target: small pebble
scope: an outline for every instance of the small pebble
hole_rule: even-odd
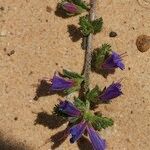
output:
[[[4,7],[2,5],[0,8],[1,11],[4,11]]]
[[[141,52],[145,52],[150,49],[150,36],[145,35],[142,35],[138,36],[138,37],[136,41],[136,45],[139,51]]]
[[[47,6],[46,9],[47,12],[51,13],[52,9],[51,7]]]
[[[6,48],[3,49],[5,53],[7,50]]]
[[[18,119],[18,117],[15,117],[14,120],[17,121]]]
[[[16,51],[12,50],[8,53],[6,54],[9,56],[10,56],[14,54],[15,52]]]
[[[112,30],[109,34],[109,37],[116,37],[117,35],[117,33],[113,31]]]

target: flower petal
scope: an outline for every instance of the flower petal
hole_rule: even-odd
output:
[[[107,70],[111,69],[120,68],[121,70],[125,69],[125,66],[122,61],[121,55],[117,54],[116,52],[112,52],[112,53],[105,61],[102,65],[103,70],[104,69],[109,69]]]
[[[106,145],[105,140],[102,139],[95,130],[91,127],[87,127],[87,130],[91,141],[93,146],[94,150],[105,150],[106,149]]]
[[[117,82],[118,83],[113,83],[107,88],[103,91],[99,98],[104,101],[107,101],[115,98],[123,94],[121,90],[121,84]]]
[[[63,2],[62,4],[62,8],[69,13],[74,14],[78,13],[79,12],[78,8],[75,4],[67,2]]]
[[[72,136],[70,140],[71,143],[73,143],[79,139],[81,137],[85,130],[87,125],[86,122],[82,122],[78,124],[77,124],[72,127],[71,127],[69,131]]]
[[[72,87],[73,85],[73,81],[71,80],[67,80],[61,77],[54,75],[54,76],[51,82],[52,82],[51,89],[52,90],[61,91],[66,90]]]
[[[71,102],[67,101],[61,101],[59,106],[59,110],[63,112],[72,117],[80,116],[81,113],[80,110],[75,107]]]

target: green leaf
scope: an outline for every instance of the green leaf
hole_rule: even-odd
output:
[[[87,3],[81,0],[68,0],[68,2],[71,2],[79,6],[83,9],[89,10],[89,7]]]
[[[93,116],[92,123],[92,124],[96,130],[99,130],[104,129],[108,127],[113,125],[114,123],[114,121],[110,118],[99,116],[95,116],[97,115]]]
[[[88,36],[89,34],[94,32],[93,27],[87,16],[82,16],[81,18],[80,16],[79,23],[81,31],[82,32],[84,36]]]
[[[91,22],[92,21],[90,21],[88,16],[84,16],[80,17],[79,23],[81,31],[85,37],[86,36],[87,36],[91,33],[95,34],[101,31],[103,23],[103,19],[101,18],[95,20]]]
[[[102,16],[101,18],[97,19],[92,22],[93,30],[94,30],[94,34],[98,33],[99,32],[102,30],[103,22]]]
[[[109,54],[111,51],[111,46],[108,44],[102,44],[102,46],[94,51],[93,53],[92,62],[92,67],[98,69],[99,69],[101,64],[103,63],[105,59]]]
[[[75,99],[74,103],[77,108],[82,111],[85,111],[86,110],[86,106],[85,102],[81,100],[78,98],[76,99]]]
[[[73,86],[73,87],[66,90],[64,90],[64,93],[68,95],[76,91],[79,91],[80,89],[80,84],[75,85],[77,86]]]
[[[100,90],[98,86],[96,84],[95,88],[94,88],[86,94],[86,100],[88,100],[90,102],[96,103],[98,101],[98,97],[101,91]]]
[[[64,69],[63,72],[63,76],[68,78],[72,80],[73,80],[74,84],[73,84],[72,88],[70,88],[64,91],[64,93],[68,94],[72,93],[76,91],[79,91],[81,87],[81,83],[84,81],[84,77],[81,75],[77,73],[69,71]]]
[[[83,76],[77,73],[69,71],[64,69],[63,72],[63,74],[64,76],[70,78],[68,79],[78,78],[83,79]]]

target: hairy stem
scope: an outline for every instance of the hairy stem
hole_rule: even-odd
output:
[[[88,91],[89,87],[89,77],[91,69],[92,52],[93,47],[92,46],[92,44],[93,34],[90,34],[87,38],[86,46],[85,57],[85,61],[84,74],[85,80],[84,89],[85,93]],[[90,20],[93,21],[95,18],[96,0],[90,0],[90,4],[91,6],[90,10],[89,15]]]

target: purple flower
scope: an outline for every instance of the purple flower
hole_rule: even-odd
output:
[[[71,143],[73,143],[79,139],[81,137],[85,130],[87,125],[86,122],[82,122],[78,124],[77,124],[72,127],[71,127],[69,131],[72,136],[70,140]]]
[[[68,115],[71,117],[74,117],[82,115],[81,114],[80,110],[74,106],[71,102],[67,101],[60,101],[59,108],[59,110]]]
[[[123,94],[121,90],[121,85],[118,81],[117,83],[112,83],[109,87],[104,89],[102,93],[99,97],[102,101],[108,101],[117,97]]]
[[[105,140],[104,140],[101,138],[100,138],[98,134],[93,128],[89,126],[87,122],[82,122],[78,124],[77,124],[72,127],[71,127],[69,131],[72,137],[71,136],[70,142],[73,143],[79,139],[87,128],[87,131],[88,133],[93,146],[93,149],[96,150],[105,150],[106,147]]]
[[[106,145],[105,140],[102,139],[95,130],[91,127],[87,127],[87,130],[91,141],[93,146],[94,150],[105,150],[106,149]]]
[[[62,8],[66,11],[71,14],[78,14],[79,12],[78,6],[72,3],[68,2],[63,2],[62,4]]]
[[[116,52],[112,52],[112,53],[104,62],[101,66],[102,69],[110,70],[114,69],[119,68],[122,70],[125,69],[125,65],[123,64],[122,59],[123,54],[121,55],[117,54]]]
[[[72,80],[67,80],[63,78],[56,75],[54,75],[53,79],[50,81],[52,82],[51,86],[51,90],[54,91],[61,91],[68,90],[68,89],[73,87],[74,83],[74,81]]]

